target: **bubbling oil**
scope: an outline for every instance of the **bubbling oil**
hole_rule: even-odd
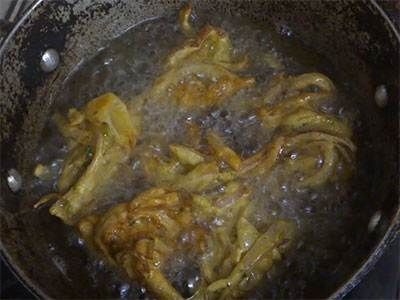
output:
[[[186,109],[166,102],[162,103],[149,101],[142,106],[142,131],[135,150],[135,154],[101,194],[106,201],[104,206],[97,208],[99,214],[115,203],[130,201],[133,197],[151,186],[145,178],[139,157],[148,143],[157,140],[161,151],[166,151],[168,143],[187,143],[186,123],[190,121],[199,125],[203,134],[210,130],[218,132],[224,142],[242,156],[247,157],[255,153],[272,139],[271,133],[264,129],[255,112],[258,100],[272,76],[279,72],[287,74],[298,74],[311,71],[322,71],[327,68],[310,50],[290,41],[288,34],[280,35],[269,29],[257,27],[240,17],[215,15],[207,18],[213,25],[221,27],[229,33],[235,54],[239,59],[247,50],[251,65],[239,75],[256,77],[256,87],[240,91],[218,107],[204,110],[194,108]],[[307,296],[307,291],[321,275],[331,272],[335,262],[340,261],[341,252],[352,244],[352,235],[347,234],[345,229],[352,221],[351,201],[349,184],[339,183],[326,184],[322,189],[293,189],[288,182],[277,182],[279,168],[275,168],[268,180],[257,178],[245,183],[252,189],[251,200],[255,208],[250,220],[259,229],[278,219],[289,219],[297,224],[299,238],[284,259],[269,272],[258,288],[247,296],[253,298],[295,298]],[[86,102],[106,92],[112,92],[128,103],[147,88],[162,71],[162,63],[168,52],[185,40],[173,17],[145,22],[132,28],[103,48],[91,59],[81,63],[79,68],[69,76],[54,104],[54,110],[65,114],[69,107],[82,107]],[[199,267],[199,257],[192,253],[178,253],[167,262],[163,273],[184,296],[190,296],[201,279]],[[36,161],[50,165],[52,176],[45,181],[37,180],[35,184],[49,190],[54,189],[57,178],[60,174],[67,149],[59,133],[50,123],[45,130]],[[111,272],[108,276],[116,283],[109,286],[121,298],[149,298],[144,288],[130,282],[119,272]],[[338,98],[321,104],[319,109],[350,118],[350,122],[356,122],[352,109],[343,106],[347,99],[339,87]],[[86,265],[93,277],[93,285],[99,284],[97,278],[105,266],[94,259]],[[271,55],[280,62],[279,68],[272,67],[267,57]],[[197,27],[205,23],[206,18],[198,14],[195,23]],[[300,58],[290,54],[294,50],[287,51],[291,46],[296,46]],[[272,186],[280,188],[278,194],[272,192]],[[77,244],[82,241],[76,238]]]

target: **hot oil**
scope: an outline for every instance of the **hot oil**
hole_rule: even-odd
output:
[[[159,151],[166,151],[168,143],[187,143],[186,122],[194,122],[200,126],[202,133],[212,130],[218,132],[225,142],[242,156],[247,157],[255,153],[272,138],[271,133],[262,128],[260,120],[256,116],[255,109],[268,81],[277,73],[296,74],[313,71],[325,72],[330,69],[329,64],[309,49],[290,39],[290,30],[279,34],[267,29],[257,27],[239,17],[205,16],[197,15],[195,22],[198,29],[207,20],[227,31],[232,41],[235,56],[239,59],[248,51],[251,63],[240,75],[253,76],[257,79],[257,87],[240,91],[217,108],[203,110],[194,108],[186,109],[166,103],[148,101],[142,108],[142,132],[137,144],[134,157],[122,167],[119,173],[102,193],[107,205],[98,208],[99,213],[115,203],[130,201],[133,197],[151,186],[144,177],[139,157],[149,143],[156,142]],[[295,189],[287,182],[278,182],[273,173],[267,181],[258,178],[252,182],[245,182],[252,190],[251,200],[254,206],[254,213],[250,218],[254,225],[261,230],[276,219],[289,219],[297,224],[298,237],[286,257],[269,272],[259,287],[248,296],[254,297],[303,297],[321,275],[331,271],[341,259],[341,253],[350,247],[353,238],[343,229],[353,222],[350,206],[351,192],[347,183],[328,184],[321,189]],[[54,110],[65,114],[69,107],[81,107],[90,100],[106,92],[112,92],[128,103],[147,88],[162,71],[162,62],[169,51],[181,43],[184,39],[177,26],[175,18],[154,20],[137,25],[113,41],[90,60],[81,63],[75,72],[71,74],[65,82],[65,86],[55,101]],[[38,193],[43,194],[44,189],[54,189],[56,180],[62,169],[64,157],[67,151],[65,144],[51,122],[44,132],[42,146],[35,161],[52,166],[53,176],[45,182],[36,181],[34,185]],[[167,264],[164,270],[166,276],[184,296],[190,295],[200,275],[197,257],[190,253],[177,253]],[[122,297],[147,297],[144,289],[135,284],[131,285],[120,272],[111,272],[106,275],[117,283],[110,285],[110,293]],[[346,98],[339,87],[338,100],[321,103],[322,110],[353,118],[357,114],[349,107],[343,108]],[[92,274],[93,287],[102,283],[98,280],[105,266],[95,259],[87,263],[87,271]],[[271,66],[271,56],[280,62],[280,66]],[[278,174],[282,170],[275,168],[272,172]]]

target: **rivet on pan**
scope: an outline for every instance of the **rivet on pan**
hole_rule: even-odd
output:
[[[13,192],[17,192],[20,190],[22,183],[22,178],[18,171],[14,169],[11,169],[8,171],[7,182],[10,188]]]
[[[379,210],[372,216],[369,222],[368,227],[369,232],[375,231],[374,230],[378,224],[381,218],[381,211]]]
[[[60,58],[58,53],[56,50],[52,49],[47,49],[43,54],[41,58],[40,65],[41,69],[45,72],[51,72],[56,69],[59,63]]]
[[[375,91],[375,101],[376,105],[380,108],[385,108],[388,102],[388,96],[386,86],[382,84],[377,87]]]
[[[123,283],[125,284],[121,284],[121,286],[119,288],[120,297],[122,298],[126,298],[127,297],[131,287],[128,283]]]

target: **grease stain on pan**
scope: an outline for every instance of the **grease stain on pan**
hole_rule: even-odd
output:
[[[96,1],[97,7],[93,13],[89,13],[91,1],[68,1],[43,1],[25,21],[12,40],[5,46],[1,63],[1,73],[0,86],[4,92],[1,101],[2,145],[7,144],[7,149],[2,150],[2,169],[11,164],[17,166],[23,176],[29,172],[28,165],[23,157],[29,157],[36,145],[36,139],[47,118],[55,92],[78,62],[93,55],[110,40],[123,30],[144,19],[174,12],[184,1]],[[208,7],[210,3],[219,10],[234,11],[253,16],[254,21],[282,24],[293,30],[294,36],[302,38],[307,45],[318,40],[322,46],[320,50],[335,60],[335,55],[344,49],[348,49],[349,68],[357,66],[360,61],[352,52],[356,50],[367,60],[387,66],[395,66],[398,61],[398,43],[391,28],[383,19],[375,24],[379,31],[360,35],[356,33],[363,28],[370,28],[368,22],[357,19],[360,14],[367,18],[376,12],[375,7],[367,1],[304,2],[260,1],[251,2],[239,1],[193,1],[195,6]],[[17,266],[24,266],[25,275],[36,279],[38,288],[46,289],[46,283],[50,280],[54,280],[54,287],[63,285],[65,289],[47,287],[48,296],[57,298],[57,293],[64,291],[66,296],[74,297],[74,289],[57,276],[58,269],[49,268],[48,274],[43,274],[42,270],[36,269],[29,264],[51,264],[47,257],[40,254],[40,244],[46,245],[46,237],[37,228],[43,228],[37,222],[37,215],[21,215],[1,210],[2,233],[8,231],[8,236],[2,235],[2,242],[7,248]],[[61,55],[60,67],[51,74],[38,75],[39,63],[30,65],[34,56],[31,52],[39,53],[50,46],[54,47]],[[386,187],[395,189],[399,184],[395,173],[397,169],[393,167],[387,169],[388,177],[393,177]],[[386,145],[395,152],[397,139],[392,137],[393,133],[388,132],[388,138],[381,144]],[[362,274],[358,274],[356,280],[348,284],[341,290],[342,296],[358,282]],[[388,215],[383,214],[379,225],[384,233],[387,227],[381,224],[390,224]],[[373,263],[383,250],[382,246],[369,261],[366,269]],[[24,247],[24,241],[34,241],[33,245],[38,251]],[[57,47],[47,44],[52,37],[57,37]],[[378,114],[377,128],[384,128],[379,119]],[[45,17],[55,13],[50,23]],[[392,154],[389,153],[386,164],[390,164]],[[33,84],[27,79],[39,77]],[[397,116],[391,116],[393,123],[397,123]],[[17,198],[7,195],[8,200],[13,201]],[[106,9],[106,3],[113,3],[111,8]],[[308,20],[313,20],[311,26],[306,26]],[[16,228],[28,228],[28,230],[13,230]],[[365,74],[367,82],[373,80]],[[35,40],[35,43],[26,43],[27,40]],[[397,164],[397,156],[394,152],[395,159],[394,164]],[[365,71],[373,72],[364,66]],[[388,129],[393,125],[386,123]],[[391,235],[397,230],[393,227]]]

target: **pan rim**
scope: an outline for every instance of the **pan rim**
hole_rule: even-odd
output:
[[[13,259],[4,246],[0,239],[0,255],[1,259],[18,281],[37,299],[50,299],[46,293],[41,289],[37,287],[39,286],[33,282],[17,264],[15,264]]]
[[[11,39],[12,39],[16,32],[22,25],[35,9],[45,1],[43,0],[35,0],[26,10],[23,14],[21,18],[16,22],[11,30],[4,38],[0,43],[0,58],[1,58],[5,50]]]
[[[357,286],[366,275],[370,272],[373,267],[381,257],[386,249],[396,238],[400,232],[400,197],[398,198],[399,205],[395,214],[384,236],[380,240],[364,262],[349,278],[349,279],[336,289],[336,291],[331,294],[328,299],[341,299]],[[392,32],[395,36],[399,45],[400,43],[400,29],[398,29],[382,7],[378,4],[376,0],[369,0],[370,2],[389,26]],[[400,102],[398,103],[399,107],[400,107]],[[399,120],[399,126],[400,124],[400,118]]]
[[[17,265],[5,246],[3,244],[1,237],[0,238],[0,258],[9,269],[10,271],[29,292],[38,299],[50,299],[48,295],[30,278],[26,275],[24,271]],[[6,48],[10,41],[13,37],[17,31],[30,16],[35,9],[45,1],[43,0],[35,0],[26,10],[22,16],[14,25],[12,29],[0,43],[0,59],[1,59]]]
[[[332,294],[327,297],[329,299],[341,299],[360,283],[363,278],[368,274],[390,244],[400,233],[400,205],[399,205],[386,232],[367,257],[367,259],[361,264],[357,270],[352,273],[346,281],[335,290]],[[16,278],[38,299],[50,299],[50,297],[41,289],[37,283],[26,275],[24,271],[15,263],[12,257],[4,246],[1,237],[0,239],[0,256],[3,261],[11,271]],[[0,60],[6,48],[18,30],[38,7],[44,3],[44,0],[35,0],[25,12],[21,18],[15,23],[12,29],[0,43]],[[394,24],[382,7],[378,4],[376,0],[369,0],[373,7],[377,10],[379,14],[385,21],[394,35],[399,45],[400,43],[400,31]]]

